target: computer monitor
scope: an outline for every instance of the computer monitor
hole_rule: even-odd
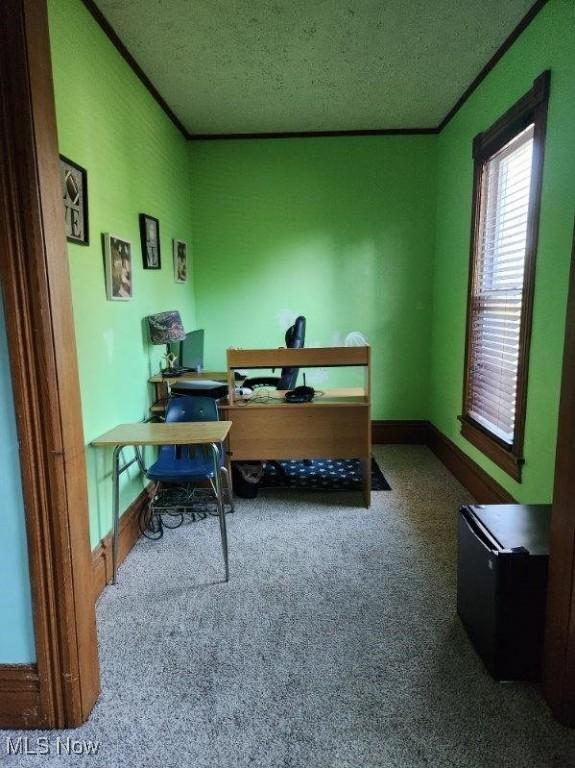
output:
[[[182,367],[197,371],[201,371],[204,366],[204,330],[200,329],[186,334],[185,339],[181,342],[179,363]]]
[[[186,334],[185,338],[183,341],[170,344],[170,350],[176,357],[175,364],[177,368],[189,369],[195,371],[200,371],[203,369],[204,347],[204,330],[200,329]]]

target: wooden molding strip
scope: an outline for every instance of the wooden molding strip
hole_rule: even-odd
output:
[[[139,517],[141,510],[147,502],[149,497],[148,492],[149,484],[130,505],[123,514],[120,519],[118,555],[118,564],[122,563],[140,536]],[[96,547],[92,553],[94,595],[97,599],[111,579],[112,571],[112,536],[111,531]]]
[[[33,664],[6,664],[0,666],[0,728],[28,729],[33,728],[42,728],[45,724],[40,699],[40,684],[37,666]]]
[[[534,4],[492,56],[476,77],[445,116],[437,127],[437,132],[440,133],[447,125],[479,86],[504,55],[511,47],[547,3],[550,0],[537,0]]]
[[[573,457],[575,449],[575,225],[573,235],[562,371],[561,394],[559,413],[553,506],[551,529],[547,618],[544,651],[543,691],[555,718],[565,725],[575,726],[575,519],[573,512],[573,502],[575,491],[575,474],[573,470]]]
[[[446,436],[430,423],[428,430],[428,446],[458,480],[474,497],[480,503],[490,504],[507,503],[515,503],[515,499],[481,467]]]
[[[192,141],[257,140],[278,139],[293,139],[368,136],[427,135],[436,135],[439,131],[438,127],[424,127],[420,128],[361,129],[283,132],[243,133],[221,133],[217,134],[201,133],[189,133],[188,138]]]
[[[385,421],[372,421],[372,442],[376,444],[420,444],[428,446],[456,478],[474,497],[480,503],[514,503],[515,499],[481,467],[429,421],[423,420],[389,420]]]
[[[372,442],[378,444],[428,444],[428,435],[430,424],[427,420],[376,420],[372,422]]]
[[[190,135],[186,128],[172,110],[124,44],[104,15],[93,0],[82,0],[87,9],[135,74],[150,93],[168,117],[177,128],[185,139],[189,139]]]
[[[185,139],[193,141],[208,141],[282,139],[357,136],[434,135],[442,131],[482,82],[549,0],[537,0],[495,52],[476,77],[437,126],[408,128],[364,129],[283,132],[222,133],[218,134],[202,133],[190,133],[172,110],[122,41],[112,26],[93,0],[81,0],[123,58],[177,128]]]

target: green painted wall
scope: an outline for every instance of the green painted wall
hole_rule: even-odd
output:
[[[551,0],[507,53],[438,138],[437,210],[432,361],[433,380],[431,418],[436,425],[520,501],[546,502],[551,499],[553,478],[566,298],[575,205],[575,6],[571,0]],[[537,259],[525,445],[525,464],[522,484],[516,483],[460,436],[457,416],[461,411],[472,187],[472,139],[478,132],[487,128],[531,87],[534,78],[549,67],[552,72],[542,196],[539,244]]]
[[[148,403],[147,377],[157,369],[161,348],[150,348],[142,319],[149,314],[168,309],[180,309],[185,327],[195,328],[193,284],[175,284],[173,276],[171,238],[191,241],[191,207],[187,144],[90,15],[80,0],[49,0],[49,15],[60,152],[87,169],[89,190],[90,247],[69,244],[69,252],[86,444],[117,423],[138,420],[146,415]],[[134,299],[128,303],[106,301],[101,237],[104,231],[132,240],[134,259]],[[91,542],[95,546],[111,527],[110,455],[87,447]],[[160,219],[162,271],[144,271],[142,267],[138,219],[139,212],[148,213]],[[142,488],[142,480],[133,470],[131,479],[125,477],[122,498],[125,507]]]
[[[222,368],[227,346],[279,346],[289,312],[308,316],[308,345],[342,343],[350,332],[361,331],[373,345],[374,418],[429,418],[520,499],[547,500],[551,493],[565,303],[575,187],[571,138],[575,106],[570,87],[574,74],[573,7],[569,0],[552,0],[439,137],[359,137],[295,140],[186,143],[78,0],[50,0],[49,5],[60,151],[89,169],[91,246],[69,246],[86,442],[119,421],[143,418],[149,397],[146,379],[157,367],[160,351],[149,347],[142,321],[148,313],[178,307],[188,328],[206,327],[206,366]],[[531,86],[532,79],[548,66],[553,71],[536,288],[526,444],[525,482],[519,487],[460,437],[456,417],[460,410],[472,179],[471,140]],[[133,240],[135,300],[127,303],[106,302],[100,234],[108,231]],[[92,544],[96,544],[110,527],[109,455],[87,448]],[[163,266],[161,273],[142,270],[137,217],[142,210],[160,218]],[[194,286],[173,283],[171,237],[193,241]],[[143,481],[135,475],[123,485],[124,506],[139,492]],[[342,375],[321,371],[316,386],[343,383]]]
[[[225,365],[225,350],[228,346],[257,347],[281,346],[289,312],[305,314],[308,322],[306,346],[342,343],[350,332],[360,331],[369,339],[373,350],[373,418],[424,419],[428,414],[432,261],[435,218],[435,136],[391,137],[386,136],[190,143],[193,201],[194,255],[198,324],[206,329],[206,366],[218,369]],[[321,372],[317,386],[358,381],[354,376]]]

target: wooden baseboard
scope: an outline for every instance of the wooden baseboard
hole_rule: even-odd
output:
[[[514,503],[515,499],[481,467],[429,421],[423,420],[385,420],[381,421],[372,421],[372,443],[377,444],[418,444],[427,445],[457,479],[474,497],[480,503]]]
[[[148,499],[148,490],[143,490],[140,494],[130,505],[122,515],[120,519],[118,555],[118,565],[122,563],[140,536],[139,519],[140,512]],[[112,577],[112,534],[109,533],[92,552],[93,566],[93,579],[95,598],[96,600]]]
[[[0,666],[0,728],[28,729],[33,728],[41,728],[44,724],[41,711],[39,675],[36,664],[24,664],[20,665],[6,664]]]
[[[515,499],[481,467],[433,425],[429,424],[427,445],[458,480],[473,496],[480,503],[490,504],[505,503],[515,503]]]
[[[378,421],[372,421],[372,442],[376,444],[428,444],[428,438],[429,422],[425,420],[382,420]]]

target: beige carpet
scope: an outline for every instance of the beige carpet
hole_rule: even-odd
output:
[[[162,542],[140,542],[120,571],[118,588],[108,588],[98,605],[103,691],[89,724],[63,736],[100,742],[97,756],[56,755],[56,734],[51,734],[52,753],[48,756],[6,756],[5,738],[0,738],[0,753],[6,766],[84,765],[99,768],[130,766],[210,768],[444,768],[564,768],[575,766],[575,733],[554,723],[536,687],[525,684],[499,684],[490,679],[470,645],[455,613],[455,537],[457,508],[470,497],[425,447],[376,447],[376,457],[393,490],[375,494],[370,512],[354,505],[354,494],[271,491],[254,501],[239,501],[236,514],[229,516],[231,582],[223,585],[217,521],[212,518],[166,533]]]

